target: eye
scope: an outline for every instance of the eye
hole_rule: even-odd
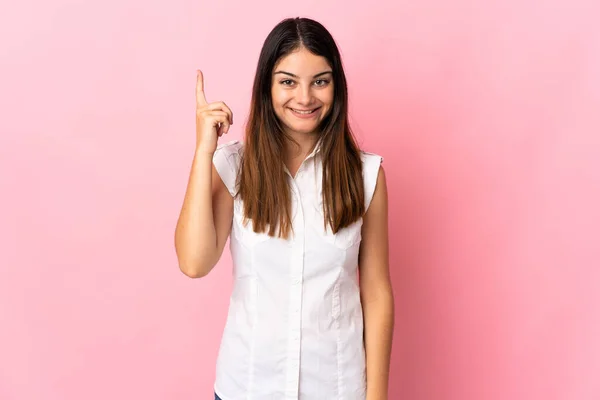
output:
[[[330,81],[326,79],[320,79],[315,81],[316,86],[326,86]]]
[[[279,82],[285,86],[289,86],[293,85],[294,81],[290,79],[285,79],[287,80],[283,80]]]

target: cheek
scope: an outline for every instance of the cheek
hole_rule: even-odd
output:
[[[273,86],[271,89],[271,98],[273,103],[275,104],[278,102],[279,94],[278,90]]]
[[[286,101],[284,94],[280,92],[282,91],[273,90],[272,93],[272,100],[274,108],[282,108]]]
[[[334,97],[334,93],[333,90],[331,90],[324,93],[323,92],[323,96],[321,98],[321,102],[329,106],[331,106],[333,102]]]
[[[326,96],[323,97],[321,101],[326,105],[324,115],[323,113],[323,118],[331,113],[333,107],[334,95],[332,90],[330,94],[329,92]]]
[[[328,94],[328,99],[330,104],[332,104],[334,100],[334,91],[332,87]]]

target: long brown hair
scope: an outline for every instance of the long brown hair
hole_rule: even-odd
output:
[[[348,97],[347,84],[339,51],[333,38],[323,25],[313,20],[305,18],[290,18],[282,21],[269,33],[263,45],[259,58],[253,86],[250,114],[246,129],[239,181],[239,195],[243,201],[245,219],[251,219],[255,232],[265,232],[268,228],[268,234],[274,236],[278,227],[278,236],[287,238],[292,230],[291,215],[291,195],[282,159],[285,140],[292,140],[285,132],[273,109],[271,91],[273,69],[281,58],[302,47],[319,56],[325,57],[333,70],[334,98],[332,108],[319,127],[321,157],[323,161],[323,174],[322,179],[324,214],[324,226],[328,223],[334,233],[358,220],[365,213],[361,155],[348,123]]]

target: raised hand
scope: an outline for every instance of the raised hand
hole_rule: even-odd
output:
[[[225,103],[221,101],[210,103],[207,102],[204,91],[203,73],[199,69],[197,73],[196,98],[196,150],[210,153],[214,153],[217,147],[218,138],[224,134],[228,133],[231,124],[233,124],[233,115],[231,110]]]

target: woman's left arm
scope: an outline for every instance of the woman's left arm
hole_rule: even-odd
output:
[[[359,258],[359,270],[360,292],[364,318],[364,340],[366,356],[367,400],[387,400],[391,349],[394,323],[394,302],[389,273],[388,212],[387,189],[384,169],[380,167],[374,194],[369,207],[363,219],[362,236]]]

